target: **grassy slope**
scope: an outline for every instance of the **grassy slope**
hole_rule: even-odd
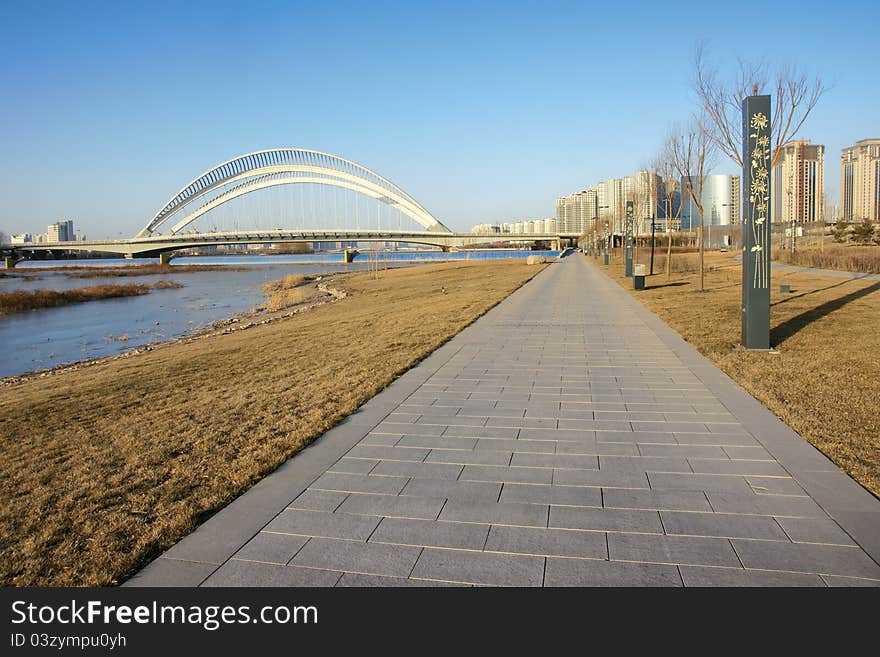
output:
[[[157,349],[150,353],[4,388],[0,397],[0,438],[4,457],[0,469],[0,582],[18,585],[105,585],[120,581],[194,528],[201,518],[224,505],[351,412],[418,361],[543,268],[508,262],[443,264],[387,271],[376,281],[366,273],[341,276],[337,284],[352,294],[344,300],[266,326]]]

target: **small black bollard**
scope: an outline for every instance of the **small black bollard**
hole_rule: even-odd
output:
[[[645,290],[645,274],[646,266],[643,264],[635,264],[633,267],[633,288],[636,290]]]

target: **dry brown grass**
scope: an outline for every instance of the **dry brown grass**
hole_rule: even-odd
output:
[[[99,285],[60,291],[41,289],[29,291],[22,291],[0,292],[0,315],[37,309],[61,306],[69,304],[85,302],[111,298],[134,296],[149,293],[152,286],[129,284],[127,285]]]
[[[771,342],[780,353],[747,352],[736,349],[741,329],[741,267],[732,254],[711,253],[705,259],[715,270],[706,274],[706,292],[699,292],[696,273],[674,274],[668,282],[663,274],[648,278],[646,291],[633,292],[631,280],[624,277],[621,262],[607,268],[609,275],[789,425],[868,489],[880,495],[880,424],[877,401],[880,396],[880,281],[832,278],[809,274],[773,272]],[[792,285],[792,294],[780,294],[779,284]]]
[[[316,295],[316,291],[313,286],[305,286],[315,278],[297,274],[291,274],[282,279],[268,282],[262,285],[262,290],[268,295],[268,299],[260,306],[261,310],[274,312],[303,303]]]
[[[880,273],[880,246],[841,245],[832,243],[824,245],[822,249],[816,247],[798,248],[792,256],[791,250],[775,249],[774,254],[774,259],[787,264],[814,268],[829,269],[867,273]]]
[[[341,275],[334,284],[350,292],[347,298],[282,320],[243,331],[165,346],[130,358],[111,361],[45,379],[35,379],[3,388],[0,397],[0,437],[3,453],[0,471],[0,579],[6,585],[106,585],[121,581],[332,426],[543,268],[513,260],[490,263],[451,263],[389,270],[373,281],[366,272]]]

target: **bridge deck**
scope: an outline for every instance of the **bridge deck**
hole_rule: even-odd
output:
[[[131,585],[425,585],[436,583],[507,585],[880,585],[880,504],[582,257],[574,256],[555,264],[408,373],[355,414],[214,517],[131,580]]]

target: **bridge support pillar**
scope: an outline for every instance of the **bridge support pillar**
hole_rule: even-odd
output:
[[[5,269],[13,269],[17,263],[20,259],[14,256],[7,256],[3,258],[3,260]]]
[[[557,251],[561,251],[561,243],[559,239],[557,239],[553,242],[552,246],[552,250]]]
[[[359,252],[355,249],[344,249],[344,263],[349,264],[353,262],[356,256]]]
[[[172,257],[172,252],[162,252],[158,254],[159,261],[159,265],[170,265]]]

